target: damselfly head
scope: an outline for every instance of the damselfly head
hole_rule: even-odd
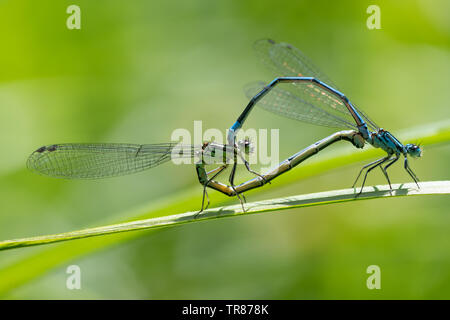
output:
[[[422,155],[422,150],[420,147],[420,146],[413,144],[406,144],[405,147],[407,152],[410,156],[415,158],[423,156]]]
[[[246,138],[246,139],[238,141],[237,144],[239,149],[243,151],[246,154],[250,154],[254,151],[254,147],[250,140],[251,139]]]

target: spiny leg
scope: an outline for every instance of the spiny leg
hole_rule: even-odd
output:
[[[195,214],[194,219],[202,212],[208,208],[210,203],[209,198],[207,191],[207,187],[209,183],[221,173],[228,165],[226,164],[214,169],[207,173],[208,174],[215,172],[213,173],[215,173],[212,177],[208,179],[206,183],[204,184],[203,189],[202,203],[201,210]],[[205,197],[206,196],[208,203],[205,209],[205,206],[204,208]]]
[[[390,188],[390,192],[392,195],[392,191],[393,191],[389,177],[387,173],[387,169],[399,159],[399,157],[397,154],[396,157],[390,162],[385,166],[380,166],[380,167],[386,178],[388,182]]]
[[[204,210],[207,210],[210,204],[209,196],[207,191],[205,187],[203,191],[202,207],[201,211],[198,212],[197,215]],[[204,204],[204,198],[206,195],[207,203],[206,207],[203,208]]]
[[[263,180],[264,184],[266,184],[267,183],[266,178],[262,175],[256,172],[250,168],[250,165],[248,161],[240,154],[239,155],[240,157],[242,161],[243,161],[246,168],[249,172],[259,177]],[[271,183],[269,180],[268,183]]]
[[[386,158],[382,158],[380,159],[379,159],[363,166],[358,175],[353,185],[352,184],[352,188],[354,188],[362,173],[366,168],[371,166],[385,159]]]
[[[212,170],[207,173],[208,175],[212,173],[214,173],[214,175],[210,178],[208,180],[203,187],[203,192],[202,209],[200,212],[204,210],[203,208],[203,204],[205,199],[204,195],[205,196],[206,193],[206,195],[208,199],[208,204],[205,209],[208,209],[209,205],[209,199],[207,189],[209,183],[215,178],[224,170],[229,166],[227,164],[223,164],[225,165],[215,168],[217,169]]]
[[[244,213],[245,211],[244,204],[242,199],[241,198],[239,194],[236,190],[235,188],[234,181],[237,164],[236,157],[234,162],[233,165],[229,178],[230,185],[233,190],[238,198],[241,204],[243,211]]]
[[[207,191],[207,187],[211,181],[217,177],[222,171],[228,167],[228,164],[226,164],[219,167],[208,172],[207,175],[214,173],[214,175],[210,178],[207,181],[203,188],[204,195],[205,194],[206,194],[208,202],[208,203],[205,209],[207,209],[208,208],[210,203]],[[202,206],[202,211],[203,209],[203,204]]]
[[[196,219],[200,213],[201,213],[206,209],[209,207],[210,202],[208,194],[206,190],[206,188],[203,189],[202,201],[201,210],[199,211],[195,214],[194,219]],[[206,196],[208,202],[206,208],[204,207],[205,197]]]
[[[372,167],[368,168],[365,174],[362,185],[360,191],[357,196],[357,197],[362,193],[363,189],[364,186],[368,175],[370,171],[379,166],[390,159],[390,156],[388,156],[381,159],[380,159],[381,161],[373,165]]]
[[[419,180],[412,170],[409,166],[407,157],[405,155],[405,159],[404,164],[405,169],[413,179],[419,189],[420,189],[420,187],[418,183]]]
[[[239,196],[242,196],[244,204],[245,203],[247,202],[245,195],[243,193],[238,195],[238,194],[235,188],[234,189],[234,185],[232,182],[231,185],[233,189],[236,193],[239,199]],[[242,154],[239,154],[239,155],[246,165],[247,169],[251,172],[257,175],[259,175],[259,174],[255,172],[250,170],[248,166],[247,168],[247,165],[249,165],[247,161],[240,155]],[[233,175],[233,182],[234,180],[234,173]]]

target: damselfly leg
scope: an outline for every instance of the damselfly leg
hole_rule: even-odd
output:
[[[241,196],[236,190],[235,186],[234,181],[237,165],[237,160],[235,157],[233,165],[229,178],[229,182],[231,187],[235,193],[239,200],[241,204],[243,211],[245,212],[244,202],[241,197]]]
[[[264,176],[257,172],[251,169],[249,162],[242,156],[241,152],[239,152],[239,156],[244,163],[245,166],[247,170],[248,171],[253,174],[259,177],[266,183],[266,180]],[[270,183],[270,181],[267,182]]]
[[[202,203],[201,210],[197,212],[194,218],[197,218],[198,215],[209,207],[210,203],[209,198],[207,191],[208,184],[214,179],[228,167],[228,163],[221,166],[208,172],[207,175],[208,176],[213,173],[213,176],[207,180],[203,187]],[[204,206],[205,200],[205,196],[207,200],[207,204],[206,207]]]
[[[390,161],[386,166],[380,166],[380,167],[388,182],[390,189],[391,196],[393,191],[390,179],[387,173],[387,169],[399,159],[399,155],[396,155],[394,159],[391,159],[391,163]]]
[[[363,167],[360,171],[352,187],[353,188],[354,188],[362,173],[365,169],[367,169],[366,173],[365,173],[362,185],[360,191],[357,195],[357,197],[361,194],[366,181],[368,175],[370,171],[379,166],[381,166],[392,157],[389,155],[387,156],[382,158],[368,164],[364,166]],[[388,181],[389,183],[389,179],[387,177]]]
[[[419,180],[415,174],[409,166],[407,157],[405,157],[404,164],[405,169],[412,178],[416,184],[419,189],[420,189],[420,187],[418,183]]]
[[[362,167],[354,182],[354,185],[353,183],[352,188],[356,188],[355,187],[363,171],[367,168],[373,165],[378,163],[384,159],[384,158],[380,159],[379,159],[367,164]]]

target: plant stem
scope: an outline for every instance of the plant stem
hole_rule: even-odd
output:
[[[420,189],[413,183],[393,185],[394,192],[391,194],[387,185],[366,187],[360,195],[356,197],[357,189],[347,189],[293,196],[255,202],[245,204],[246,212],[243,212],[241,206],[237,205],[214,208],[205,211],[198,215],[197,212],[188,212],[184,213],[109,225],[56,234],[1,241],[0,244],[0,250],[5,250],[22,247],[34,246],[84,238],[131,231],[144,230],[172,226],[200,221],[207,219],[213,219],[248,214],[252,214],[311,206],[324,205],[338,202],[342,202],[403,196],[441,194],[450,194],[450,181],[429,181],[431,182],[420,182]]]

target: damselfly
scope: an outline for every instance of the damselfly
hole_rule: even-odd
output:
[[[379,127],[362,111],[351,103],[347,97],[338,90],[331,80],[315,66],[310,61],[301,51],[286,43],[277,43],[272,40],[260,40],[255,43],[255,50],[277,77],[267,85],[259,83],[248,88],[247,95],[251,99],[247,106],[230,129],[228,135],[228,145],[234,145],[237,132],[242,126],[255,105],[279,115],[313,124],[350,130],[338,132],[305,149],[284,161],[272,171],[243,184],[244,188],[233,184],[234,179],[235,163],[229,180],[231,186],[210,186],[216,189],[225,189],[237,193],[261,186],[300,163],[329,145],[343,139],[349,141],[357,148],[363,148],[365,141],[376,148],[380,148],[386,152],[386,156],[364,166],[359,173],[353,185],[354,188],[362,172],[366,171],[359,194],[362,192],[368,173],[376,167],[380,167],[390,186],[392,192],[391,182],[386,170],[403,155],[405,169],[419,187],[417,177],[409,166],[407,156],[420,157],[422,153],[420,146],[412,144],[404,145],[389,132]],[[275,86],[283,83],[287,84],[284,89]]]

